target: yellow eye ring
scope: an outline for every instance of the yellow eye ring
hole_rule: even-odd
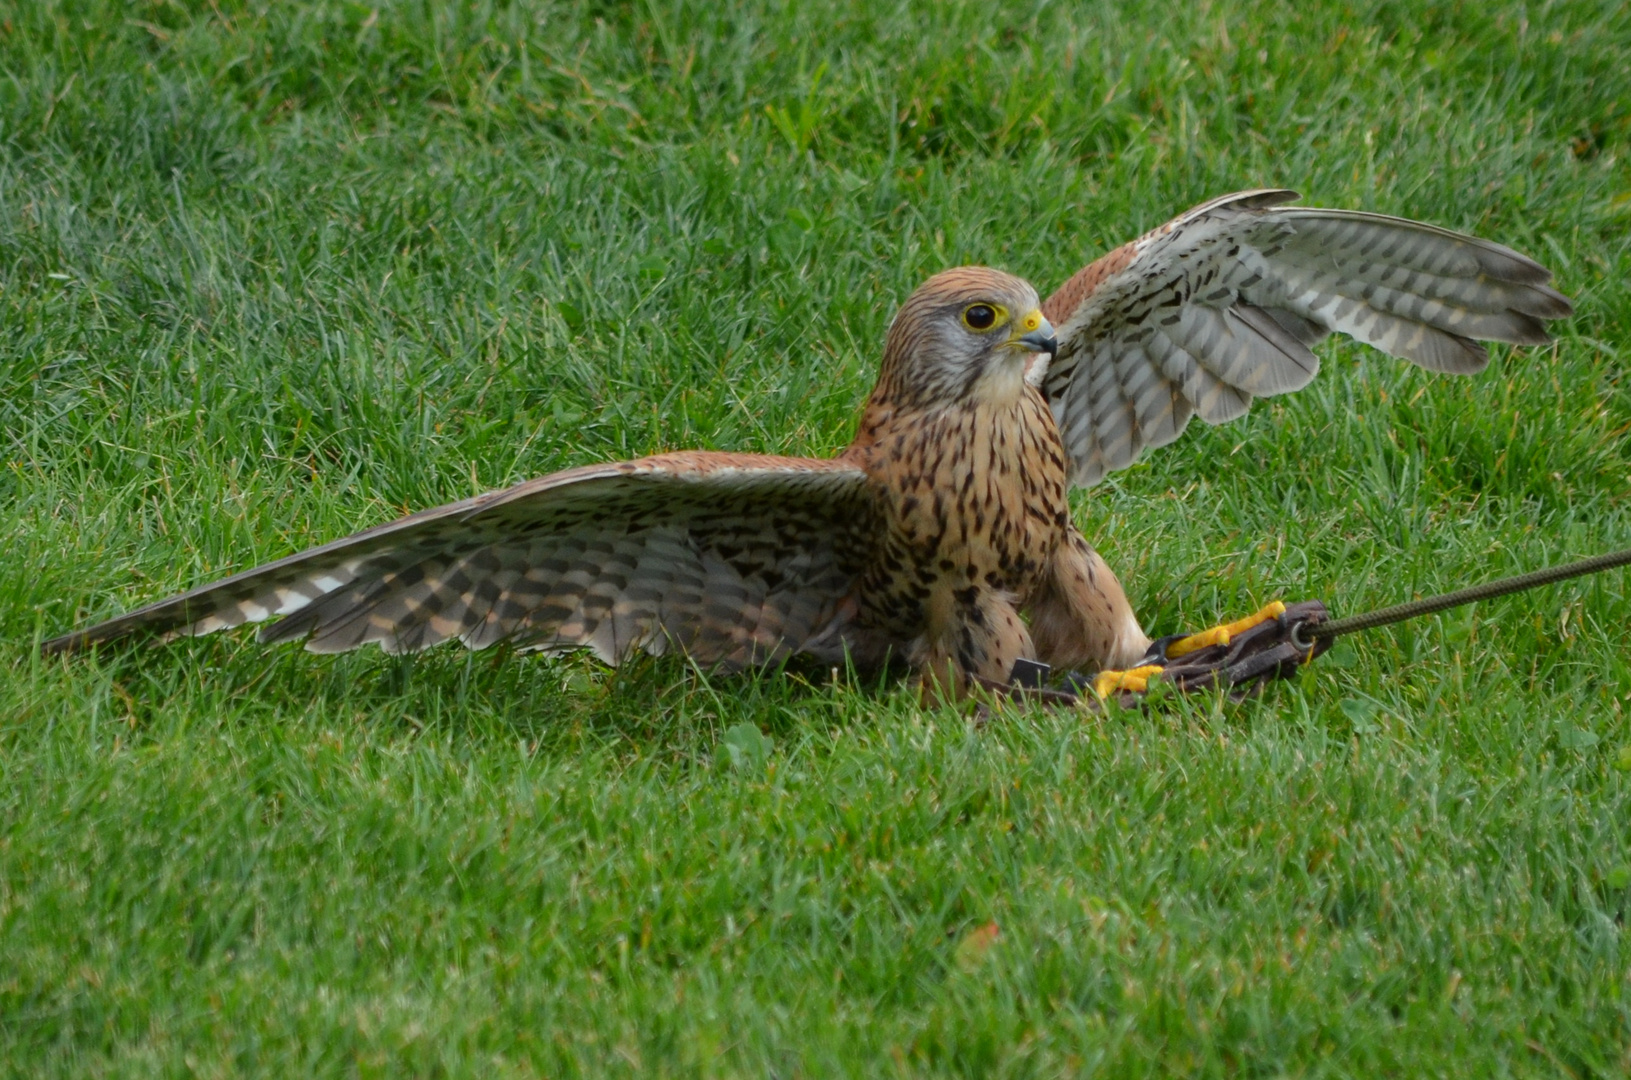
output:
[[[964,308],[961,318],[964,325],[971,330],[982,333],[1006,324],[1009,319],[1009,312],[1001,305],[982,302],[971,304]]]

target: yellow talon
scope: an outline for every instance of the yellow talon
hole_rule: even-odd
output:
[[[1277,618],[1286,611],[1286,605],[1279,601],[1274,601],[1253,614],[1233,622],[1216,626],[1178,640],[1167,647],[1166,654],[1170,660],[1213,645],[1228,645],[1234,634],[1241,633],[1263,623]]]
[[[1146,691],[1150,677],[1162,671],[1161,665],[1145,665],[1125,670],[1105,670],[1098,673],[1094,680],[1093,687],[1095,692],[1100,698],[1104,698],[1115,692],[1141,692]]]

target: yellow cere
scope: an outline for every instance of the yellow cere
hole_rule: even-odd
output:
[[[1040,326],[1042,322],[1042,313],[1038,310],[1034,310],[1024,318],[1020,325],[1021,332],[1028,333],[1037,330]]]

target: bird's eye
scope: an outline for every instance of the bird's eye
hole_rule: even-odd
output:
[[[998,312],[993,306],[985,304],[972,304],[963,311],[963,322],[970,328],[977,331],[983,331],[991,328],[997,322]]]

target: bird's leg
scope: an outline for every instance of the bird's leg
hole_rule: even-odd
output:
[[[1288,605],[1277,601],[1248,617],[1192,635],[1174,635],[1154,641],[1139,666],[1124,672],[1101,672],[1091,687],[1100,699],[1119,694],[1124,705],[1134,695],[1147,689],[1149,678],[1159,672],[1163,682],[1185,693],[1224,688],[1235,701],[1254,693],[1270,680],[1293,677],[1301,668],[1330,646],[1329,638],[1310,638],[1298,634],[1329,619],[1328,611],[1320,601],[1304,601]]]
[[[1005,685],[1017,659],[1036,655],[1031,634],[1009,597],[988,588],[969,586],[963,589],[945,588],[941,595],[931,598],[929,605],[929,623],[917,664],[924,703],[963,700],[978,686]]]
[[[1141,693],[1148,689],[1149,680],[1157,674],[1167,672],[1169,665],[1177,663],[1193,676],[1192,665],[1182,662],[1185,657],[1201,662],[1201,668],[1228,655],[1232,640],[1259,626],[1279,619],[1288,611],[1284,602],[1274,601],[1251,615],[1192,634],[1165,638],[1150,643],[1146,651],[1133,666],[1124,670],[1101,669],[1091,685],[1100,699],[1119,693]],[[1215,650],[1201,656],[1205,650]]]
[[[1165,647],[1164,654],[1166,659],[1173,660],[1214,645],[1227,646],[1235,636],[1264,623],[1278,618],[1286,612],[1286,605],[1280,601],[1274,601],[1251,615],[1170,641]]]
[[[1146,654],[1151,642],[1140,627],[1121,586],[1104,561],[1074,527],[1056,550],[1043,586],[1030,602],[1031,632],[1036,648],[1036,658],[1058,670],[1122,669],[1135,664]]]
[[[1029,606],[1037,659],[1065,671],[1098,669],[1090,684],[1097,697],[1143,693],[1154,675],[1167,671],[1180,687],[1210,685],[1217,674],[1203,675],[1225,661],[1235,663],[1237,650],[1230,649],[1232,639],[1240,639],[1253,657],[1263,646],[1261,635],[1248,633],[1259,627],[1288,618],[1286,605],[1276,601],[1250,616],[1194,634],[1152,641],[1142,632],[1120,585],[1101,558],[1074,529],[1057,550],[1045,585]],[[1257,677],[1256,666],[1249,665],[1229,677]]]

